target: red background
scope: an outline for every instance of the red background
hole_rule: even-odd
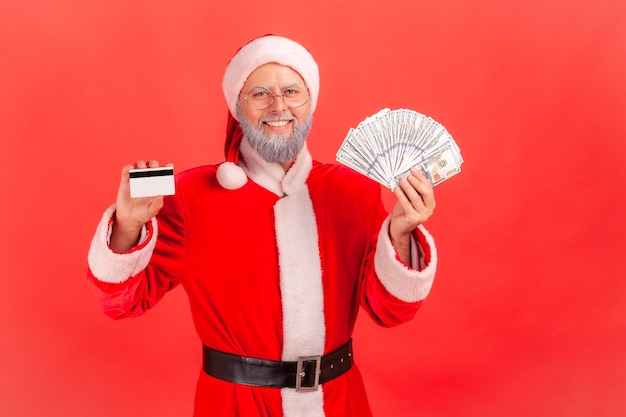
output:
[[[174,163],[177,171],[200,164],[221,162],[226,108],[219,83],[226,63],[240,44],[266,32],[289,36],[309,47],[321,67],[321,93],[309,145],[316,159],[330,163],[347,130],[382,107],[415,109],[446,125],[466,158],[462,173],[436,188],[438,208],[427,226],[438,242],[440,264],[435,286],[415,321],[395,329],[377,328],[362,314],[356,337],[356,353],[377,416],[626,416],[626,224],[624,210],[626,140],[626,4],[622,0],[501,2],[481,0],[414,1],[328,0],[307,3],[166,1],[3,0],[0,6],[0,211],[0,416],[189,416],[200,362],[200,346],[194,334],[183,291],[177,289],[143,318],[114,322],[99,312],[85,278],[87,248],[102,211],[114,200],[121,165],[144,157]]]

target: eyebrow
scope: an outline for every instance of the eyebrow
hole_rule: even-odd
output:
[[[281,91],[292,87],[298,87],[302,89],[306,89],[305,87],[298,83],[289,83],[291,84],[286,84],[281,87],[280,86]],[[250,91],[256,88],[264,88],[268,90],[272,91],[272,87],[268,85],[257,85],[252,87],[247,91]]]

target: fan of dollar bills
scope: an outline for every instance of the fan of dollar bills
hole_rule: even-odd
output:
[[[411,167],[419,167],[434,186],[460,172],[463,160],[458,147],[452,137],[443,126],[429,117],[408,109],[384,109],[362,121],[356,128],[351,128],[335,156],[337,161],[393,190],[401,178],[408,175]]]

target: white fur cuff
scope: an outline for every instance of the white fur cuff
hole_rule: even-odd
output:
[[[156,241],[158,228],[156,218],[151,219],[153,232],[149,238],[149,241],[137,249],[124,254],[120,254],[113,252],[110,248],[109,243],[115,208],[114,205],[106,210],[97,228],[89,249],[88,256],[88,264],[92,273],[98,280],[108,283],[121,283],[134,276],[146,268],[150,260]],[[146,235],[143,231],[141,235]]]
[[[430,249],[430,260],[427,266],[421,258],[415,269],[410,269],[397,259],[395,250],[392,244],[388,233],[390,221],[389,216],[383,224],[379,234],[374,262],[377,275],[386,289],[397,298],[406,302],[416,302],[424,299],[430,291],[434,280],[437,263],[437,254],[434,239],[421,224],[417,232],[423,235]],[[412,246],[412,255],[417,253],[418,248]],[[425,252],[420,247],[420,253]]]

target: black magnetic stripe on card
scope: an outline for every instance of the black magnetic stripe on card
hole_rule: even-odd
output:
[[[166,176],[173,175],[173,169],[165,169],[163,170],[157,170],[133,171],[129,173],[131,179],[134,178],[140,178],[153,177]]]

